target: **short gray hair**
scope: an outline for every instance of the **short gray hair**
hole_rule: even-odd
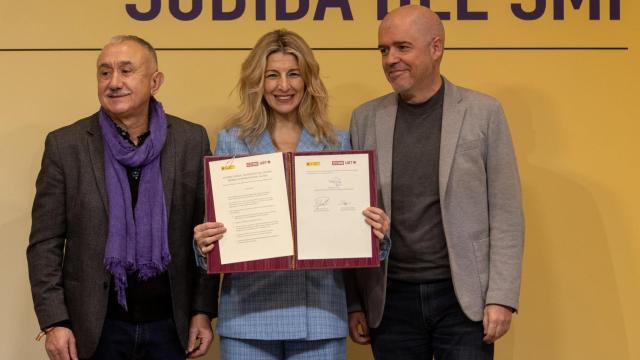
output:
[[[158,67],[158,61],[156,51],[154,47],[147,41],[137,36],[133,35],[117,35],[113,36],[107,45],[112,44],[122,43],[127,41],[131,41],[136,43],[140,45],[148,51],[152,58],[154,64]]]

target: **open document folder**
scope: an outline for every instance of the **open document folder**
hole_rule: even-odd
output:
[[[218,221],[223,223],[228,230],[208,257],[208,270],[213,273],[228,272],[280,270],[292,269],[370,267],[379,265],[378,240],[364,220],[362,211],[369,206],[376,206],[376,194],[375,161],[373,151],[341,151],[337,152],[275,153],[249,156],[225,157],[205,156],[205,188],[207,221]]]

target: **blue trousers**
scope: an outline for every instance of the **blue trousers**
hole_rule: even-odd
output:
[[[221,359],[226,360],[341,360],[346,358],[346,338],[319,340],[286,340],[282,341],[243,339],[230,338],[221,336],[220,341]]]
[[[385,307],[383,317],[379,327],[371,330],[372,349],[376,360],[433,360],[484,360],[493,359],[493,344],[485,344],[482,340],[484,331],[482,322],[471,321],[463,312],[454,293],[453,285],[450,280],[419,284],[389,280]]]
[[[106,319],[103,328],[101,337],[97,348],[91,360],[182,360],[186,358],[185,351],[180,343],[174,323],[171,319],[141,323],[131,323],[122,321]]]

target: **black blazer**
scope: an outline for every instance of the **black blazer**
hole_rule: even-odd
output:
[[[65,320],[69,320],[77,343],[78,355],[82,358],[91,357],[98,343],[106,314],[111,276],[105,269],[103,262],[108,229],[108,202],[104,174],[104,152],[103,141],[97,113],[73,124],[54,131],[47,136],[41,168],[36,183],[36,193],[32,211],[32,225],[27,254],[30,281],[35,310],[41,329]],[[218,276],[208,276],[196,267],[192,245],[193,227],[203,221],[203,156],[211,153],[206,131],[203,127],[167,114],[168,128],[167,139],[161,154],[161,167],[168,217],[168,241],[172,259],[168,269],[176,328],[183,346],[187,346],[189,320],[194,313],[201,312],[217,315]]]

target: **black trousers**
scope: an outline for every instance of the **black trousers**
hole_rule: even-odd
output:
[[[379,327],[371,330],[372,348],[376,360],[418,360],[484,360],[493,359],[493,344],[488,345],[483,342],[484,331],[482,322],[472,321],[464,314],[456,298],[451,280],[419,284],[390,280],[387,289],[387,297],[382,321]]]

